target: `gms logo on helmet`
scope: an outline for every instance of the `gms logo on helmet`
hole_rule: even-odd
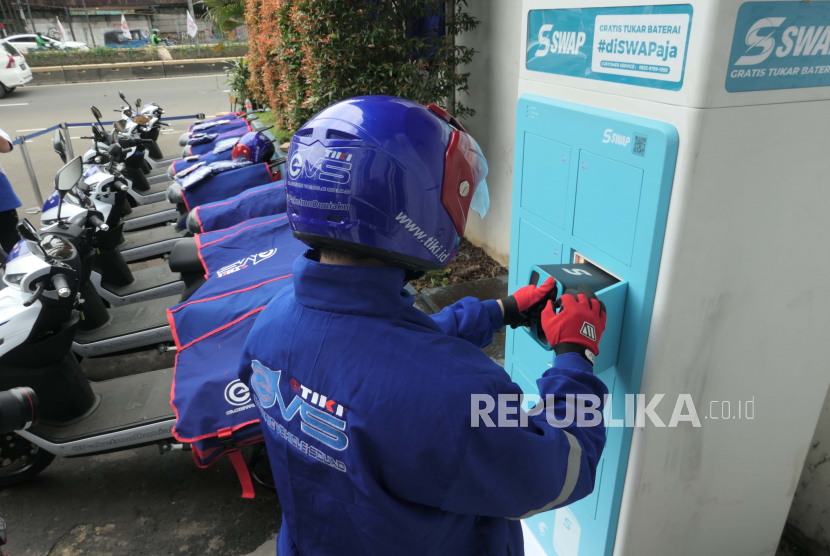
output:
[[[352,165],[351,160],[353,155],[343,151],[325,148],[318,144],[309,148],[300,148],[292,155],[288,169],[288,175],[291,180],[295,180],[303,178],[318,179],[338,184],[346,184],[350,181]],[[295,183],[291,185],[300,185]]]

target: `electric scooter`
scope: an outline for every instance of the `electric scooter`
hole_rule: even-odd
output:
[[[79,301],[78,288],[82,265],[78,252],[71,243],[51,234],[42,236],[25,220],[18,225],[22,239],[10,254],[6,264],[6,288],[0,291],[0,314],[5,322],[0,350],[0,390],[23,386],[33,388],[39,399],[41,421],[7,439],[0,435],[0,449],[6,450],[11,443],[31,454],[20,470],[0,472],[0,486],[26,480],[46,467],[56,455],[76,457],[158,443],[166,450],[172,449],[172,429],[176,419],[169,402],[169,394],[173,381],[173,368],[142,373],[91,384],[71,350],[80,319],[77,307]],[[57,177],[59,191],[64,193],[74,187],[81,175],[82,163],[78,157],[62,168]],[[27,442],[18,444],[21,436]]]
[[[163,203],[145,204],[143,199],[147,196],[136,193],[132,186],[132,182],[121,173],[124,158],[129,157],[132,150],[136,148],[136,140],[129,138],[118,138],[118,144],[127,148],[122,150],[117,160],[113,160],[109,150],[96,141],[93,146],[83,156],[85,172],[84,176],[83,189],[95,199],[92,189],[99,188],[101,180],[105,180],[115,172],[126,186],[127,197],[137,197],[141,199],[134,209],[130,204],[128,199],[124,199],[127,203],[124,207],[125,217],[124,230],[126,231],[149,227],[176,220],[178,212]],[[57,129],[53,138],[53,149],[66,164],[66,139],[62,129]],[[109,169],[105,170],[108,165]]]
[[[149,156],[147,161],[153,169],[164,166],[163,155],[157,143],[161,126],[168,126],[170,125],[160,120],[165,111],[155,103],[148,103],[142,106],[141,98],[136,100],[135,107],[136,113],[133,119],[133,123],[145,127],[141,132],[142,139],[150,139],[154,142],[148,146],[148,152]],[[123,92],[119,90],[118,95],[127,105],[130,109],[130,104]]]
[[[59,221],[62,215],[87,227],[89,234],[94,234],[94,241],[97,252],[94,265],[88,278],[100,296],[111,307],[118,307],[176,295],[185,288],[178,275],[166,265],[158,265],[134,271],[130,269],[117,247],[120,240],[122,223],[120,211],[127,186],[127,180],[113,171],[112,167],[121,147],[116,144],[110,146],[112,161],[109,168],[95,166],[85,171],[83,180],[87,188],[86,195],[77,187],[66,193],[59,207],[57,190],[52,193],[43,207],[41,223],[44,227],[52,226]],[[103,226],[95,226],[90,216],[99,211],[104,222]],[[76,242],[78,249],[83,247]]]

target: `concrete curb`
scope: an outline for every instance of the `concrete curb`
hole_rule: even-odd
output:
[[[218,74],[224,73],[224,63],[235,58],[227,57],[222,58],[198,59],[120,63],[65,66],[32,67],[33,81],[28,85],[43,85],[111,81]]]

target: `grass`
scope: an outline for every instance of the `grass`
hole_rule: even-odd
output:
[[[272,111],[266,111],[268,112],[259,113],[258,118],[261,123],[266,126],[274,126],[274,129],[269,130],[277,139],[278,145],[290,141],[293,134],[280,129],[275,124],[276,118]]]

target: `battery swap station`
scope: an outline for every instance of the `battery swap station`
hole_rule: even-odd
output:
[[[830,106],[830,44],[830,2],[712,0],[650,6],[552,0],[522,0],[522,41],[516,121],[509,292],[552,275],[567,288],[590,282],[610,314],[594,369],[614,398],[604,418],[632,422],[634,394],[666,395],[662,416],[667,423],[679,394],[691,395],[704,426],[682,423],[676,428],[610,426],[592,494],[577,503],[522,521],[527,555],[583,556],[693,554],[772,554],[782,531],[798,475],[830,380],[826,368],[830,305],[826,295],[812,298],[816,306],[791,305],[771,294],[767,277],[789,275],[796,260],[811,268],[798,276],[808,291],[820,291],[830,270],[830,226],[824,212],[830,208],[821,191],[830,187],[826,129]],[[554,355],[537,329],[522,328],[507,331],[505,369],[526,393],[539,393],[535,382],[552,364]],[[734,405],[750,398],[770,411],[762,417],[707,421],[710,400],[732,400]],[[829,29],[825,49],[820,35],[796,57],[786,41],[813,25]],[[782,412],[774,410],[782,398],[799,401]],[[802,346],[780,354],[771,345]],[[793,381],[780,367],[799,368]],[[805,350],[809,335],[816,345]]]
[[[525,117],[517,119],[517,164],[512,243],[511,288],[518,288],[530,282],[543,282],[550,275],[557,279],[559,294],[582,283],[591,286],[607,307],[608,318],[594,369],[617,401],[638,392],[659,265],[678,143],[676,129],[667,124],[528,94],[519,101],[519,110]],[[614,540],[611,524],[616,523],[626,465],[624,429],[609,428],[593,494],[565,509],[539,514],[525,521],[529,530],[551,534],[558,544],[567,543],[573,527],[591,524],[595,529],[588,534],[580,534],[580,554],[606,554],[605,547]],[[534,381],[553,364],[553,353],[540,345],[538,333],[522,327],[509,335],[506,364],[512,378],[527,393],[539,394]],[[645,156],[635,153],[631,146],[597,142],[609,128],[620,136],[646,138]],[[623,418],[624,405],[618,403],[612,410]]]

